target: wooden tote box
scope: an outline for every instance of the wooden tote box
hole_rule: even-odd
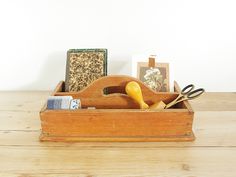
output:
[[[190,141],[194,140],[194,135],[192,131],[192,126],[194,113],[188,101],[177,104],[174,108],[162,110],[161,111],[145,109],[141,110],[136,102],[132,100],[129,96],[125,94],[125,87],[128,82],[133,81],[138,82],[142,90],[144,101],[150,105],[161,100],[168,103],[176,98],[180,89],[176,82],[174,88],[176,92],[172,93],[168,92],[154,92],[142,83],[141,81],[131,77],[125,76],[105,76],[94,81],[89,86],[78,92],[64,92],[65,86],[63,81],[59,83],[52,95],[59,96],[66,95],[70,95],[81,100],[82,109],[72,110],[47,110],[45,104],[40,113],[42,132],[40,138],[41,141],[60,141],[64,142],[69,141],[100,141],[127,142],[150,141]],[[96,109],[87,109],[87,107],[96,107]],[[109,91],[104,94],[105,89]]]

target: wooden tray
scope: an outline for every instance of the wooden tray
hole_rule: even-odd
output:
[[[175,81],[174,89],[178,92],[171,93],[169,92],[154,92],[137,79],[127,76],[106,76],[95,81],[87,87],[79,92],[64,92],[64,82],[62,81],[58,84],[52,95],[70,95],[74,98],[80,98],[83,109],[73,110],[47,110],[45,104],[40,113],[42,132],[40,138],[41,141],[110,141],[118,142],[137,141],[191,141],[195,139],[194,135],[192,131],[192,126],[194,113],[188,101],[185,101],[176,105],[173,109],[168,109],[160,111],[154,110],[141,110],[136,102],[133,101],[130,97],[125,94],[125,85],[130,81],[135,81],[140,84],[145,102],[150,105],[161,100],[167,103],[176,98],[180,89]],[[96,107],[96,109],[87,109],[87,107]],[[106,90],[108,94],[104,94],[103,90]]]

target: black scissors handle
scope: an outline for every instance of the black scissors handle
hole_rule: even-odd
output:
[[[168,104],[166,105],[165,109],[167,109],[180,102],[187,100],[193,99],[199,96],[205,92],[206,91],[202,88],[198,88],[200,89],[192,90],[194,89],[194,85],[193,84],[189,84],[191,85],[188,85],[181,90],[181,92],[177,98]]]
[[[195,90],[194,90],[190,92],[189,92],[186,94],[188,99],[193,99],[200,96],[201,95],[206,91],[202,88],[200,88]]]
[[[190,84],[188,85],[182,89],[181,93],[182,95],[186,95],[191,92],[194,88],[194,85],[192,84]]]

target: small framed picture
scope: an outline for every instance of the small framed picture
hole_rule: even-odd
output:
[[[107,49],[71,49],[67,51],[66,77],[65,86],[65,90],[69,92],[77,92],[85,88],[86,87],[95,80],[99,78],[107,75]]]
[[[153,90],[157,92],[168,92],[170,91],[169,84],[169,64],[167,63],[156,63],[154,59],[154,62],[152,67],[150,67],[150,59],[148,64],[148,62],[138,62],[137,65],[137,78],[143,82],[149,87]]]

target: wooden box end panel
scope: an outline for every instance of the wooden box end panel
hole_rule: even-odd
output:
[[[194,136],[192,132],[193,114],[183,110],[176,112],[165,111],[161,112],[152,111],[132,110],[120,111],[122,110],[90,110],[68,111],[50,111],[46,110],[46,111],[41,112],[41,119],[42,131],[41,140],[50,141],[50,138],[56,141],[121,141],[125,141],[129,139],[133,141],[172,141],[187,141],[194,140]]]

